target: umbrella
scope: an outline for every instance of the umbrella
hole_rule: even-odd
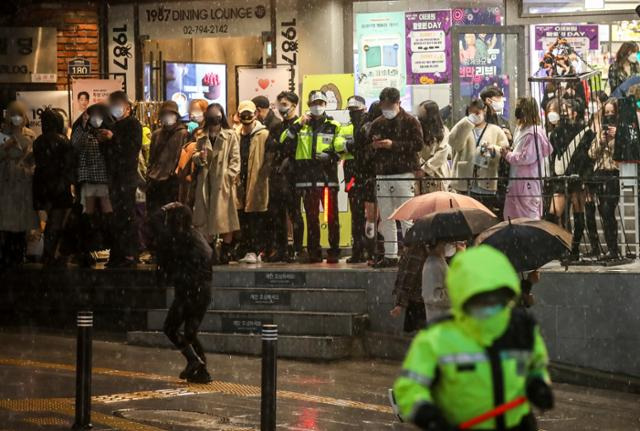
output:
[[[541,220],[536,220],[525,218],[519,218],[497,224],[479,235],[475,240],[475,244],[487,244],[503,252],[509,259],[518,272],[535,270],[553,260],[561,258],[571,247],[572,237],[570,233],[556,224]]]
[[[473,208],[481,210],[492,216],[495,216],[488,208],[478,201],[465,195],[447,192],[434,192],[417,196],[408,200],[395,210],[389,219],[402,220],[414,220],[425,216],[435,212],[455,208]]]
[[[462,240],[466,240],[484,231],[499,222],[497,218],[480,209],[455,208],[430,214],[415,221],[414,225],[407,231],[404,241],[405,246],[418,243],[431,243],[437,240],[457,241]]]

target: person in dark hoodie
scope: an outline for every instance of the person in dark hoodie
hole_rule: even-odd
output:
[[[124,91],[117,91],[110,94],[108,101],[110,108],[111,114],[115,121],[110,129],[100,129],[100,140],[103,144],[109,179],[109,190],[114,212],[114,239],[110,252],[108,267],[112,268],[125,267],[132,267],[136,265],[137,246],[134,221],[135,215],[135,197],[138,180],[138,159],[142,144],[142,127],[140,123],[132,114],[132,105]]]
[[[212,257],[213,253],[203,236],[192,225],[192,213],[189,208],[177,202],[173,202],[162,207],[163,219],[163,228],[158,241],[157,254],[157,268],[159,282],[174,285],[175,295],[164,323],[164,333],[187,360],[187,364],[179,377],[193,383],[209,383],[212,379],[206,367],[206,358],[203,347],[197,337],[198,330],[211,300]],[[181,325],[184,325],[184,331],[180,332]]]
[[[157,235],[160,229],[160,221],[157,216],[162,206],[178,200],[178,190],[179,184],[175,172],[183,148],[188,142],[190,135],[186,126],[179,120],[180,116],[177,103],[173,101],[167,101],[162,104],[159,114],[162,126],[154,132],[151,138],[149,161],[147,169],[147,187],[146,194],[147,216],[150,222],[152,243],[151,248],[155,247],[153,240]]]
[[[35,141],[33,147],[33,153],[35,161],[35,168],[33,182],[33,202],[35,211],[46,211],[47,219],[44,235],[44,243],[42,261],[45,266],[53,265],[57,263],[65,264],[63,260],[56,261],[56,252],[60,241],[64,221],[73,203],[71,189],[75,179],[75,152],[68,138],[63,134],[65,128],[63,116],[51,109],[45,109],[41,115],[42,133]]]
[[[261,122],[269,131],[272,137],[278,136],[276,133],[281,130],[281,126],[282,120],[276,116],[271,108],[269,100],[266,96],[255,96],[251,101],[255,104],[256,108],[256,114],[257,120]]]

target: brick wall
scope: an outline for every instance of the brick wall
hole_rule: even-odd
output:
[[[97,3],[75,2],[50,2],[30,5],[19,10],[15,15],[0,20],[3,25],[36,27],[57,27],[57,43],[58,81],[55,89],[65,90],[67,83],[67,63],[70,58],[81,57],[91,60],[92,69],[94,73],[99,71],[98,13]]]

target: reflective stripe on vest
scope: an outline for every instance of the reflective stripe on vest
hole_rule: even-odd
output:
[[[430,387],[432,382],[433,382],[433,379],[426,376],[424,376],[413,371],[407,370],[405,369],[401,371],[400,375],[403,377],[407,378],[427,387]]]
[[[438,364],[455,364],[468,363],[483,362],[488,360],[488,357],[485,353],[479,352],[477,353],[458,353],[454,354],[444,355],[438,358]]]

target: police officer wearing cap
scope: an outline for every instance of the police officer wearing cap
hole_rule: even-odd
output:
[[[364,143],[356,142],[357,138],[362,135],[357,133],[366,121],[366,103],[363,97],[355,95],[348,99],[347,108],[349,112],[350,122],[340,128],[341,134],[345,141],[345,150],[342,154],[344,174],[345,190],[348,194],[351,217],[352,256],[347,259],[347,263],[361,263],[366,262],[365,249],[366,245],[365,234],[365,217],[363,187],[364,185],[360,167],[362,162],[362,148]]]
[[[308,263],[322,262],[322,253],[320,243],[319,205],[328,206],[328,223],[330,248],[327,258],[327,263],[337,263],[339,259],[339,226],[337,201],[338,187],[337,164],[341,154],[345,151],[343,138],[340,133],[340,124],[325,114],[327,96],[323,91],[315,90],[309,94],[308,103],[310,111],[297,120],[287,130],[282,133],[280,141],[295,155],[295,170],[294,175],[296,188],[301,191],[306,215],[308,233],[307,237]]]

